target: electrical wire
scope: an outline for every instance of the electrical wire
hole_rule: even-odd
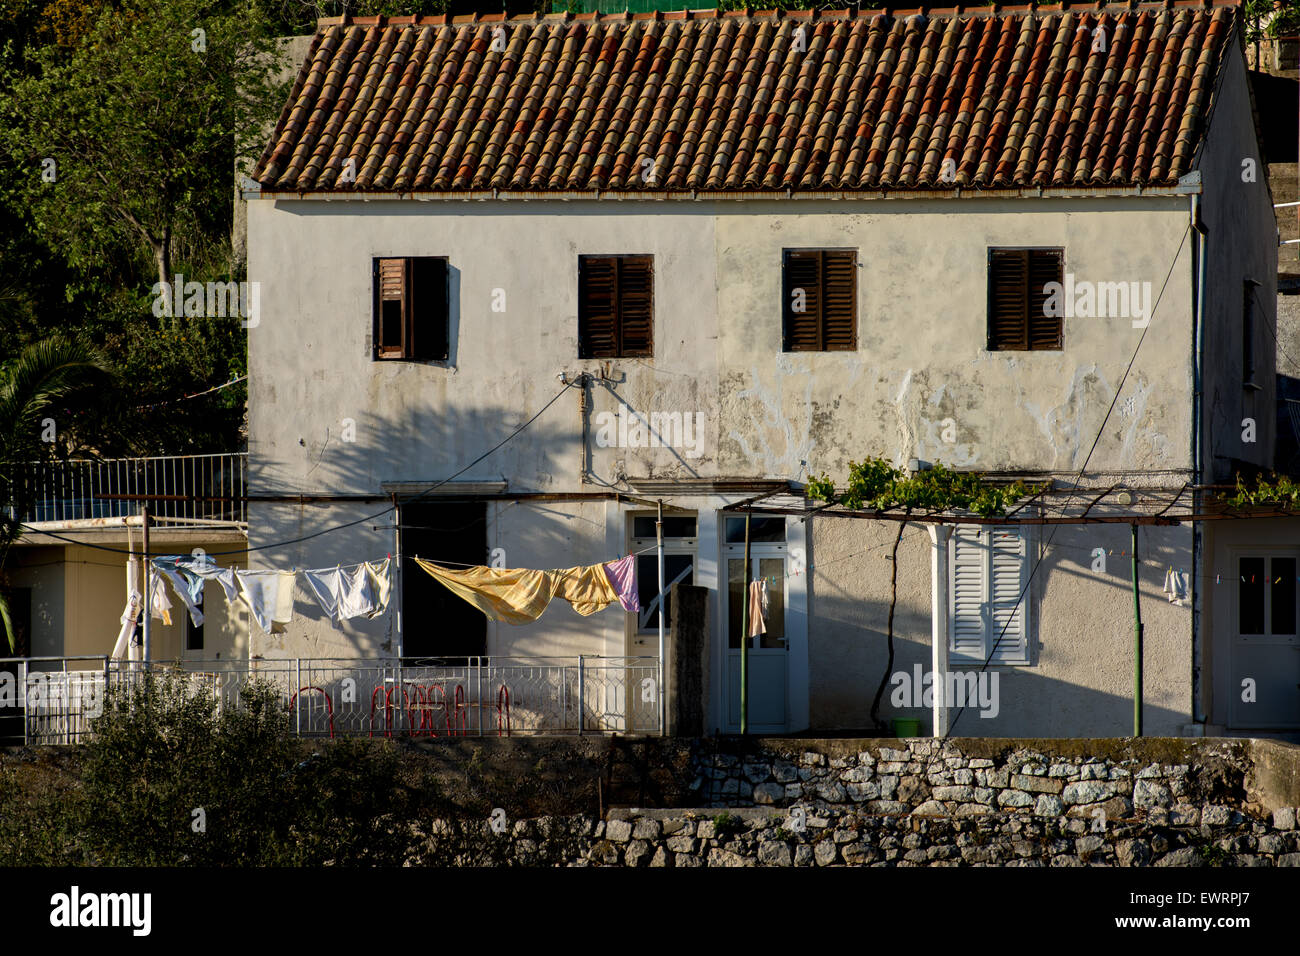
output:
[[[433,485],[402,504],[410,504],[418,501],[477,465],[526,429],[554,404],[574,384],[566,383],[545,406],[501,441],[455,473]],[[300,543],[377,519],[395,511],[394,506],[390,505],[384,509],[361,518],[295,538],[254,547],[207,552],[211,555],[225,555],[244,554],[274,549]],[[35,528],[20,522],[19,526],[28,531],[58,540],[98,550],[121,554],[131,554],[128,550],[76,540],[53,532]],[[160,556],[169,552],[150,551],[147,556]],[[141,556],[146,556],[143,552],[135,552]]]
[[[1191,229],[1190,221],[1183,234],[1159,293],[1125,370],[1116,388],[1112,400],[1075,480],[1075,484],[1082,480],[1090,460],[1098,445],[1142,346],[1146,338]],[[991,642],[989,652],[978,673],[986,671],[1010,624],[1014,621],[1037,572],[1061,525],[1053,525],[1047,541],[1040,547],[1038,555],[1013,608],[996,639]],[[964,703],[949,725],[944,739],[950,738],[967,707]],[[1071,493],[1061,505],[1060,515],[1062,516],[1073,497]]]

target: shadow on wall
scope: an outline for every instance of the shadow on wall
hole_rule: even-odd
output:
[[[382,483],[395,481],[432,482],[447,480],[511,435],[551,399],[549,395],[530,408],[438,408],[433,401],[412,402],[400,415],[382,416],[364,408],[347,417],[303,416],[300,440],[296,447],[277,449],[283,460],[268,459],[267,451],[250,440],[249,482],[250,494],[383,494]],[[512,490],[532,491],[558,474],[571,473],[576,483],[581,437],[577,413],[578,391],[563,396],[519,435],[452,480],[459,481],[499,481],[509,476]],[[403,393],[418,396],[421,390],[403,382]],[[413,363],[429,366],[430,376],[445,374],[428,363]]]
[[[259,512],[250,542],[254,546],[305,537],[364,518],[349,527],[251,555],[258,567],[324,568],[383,558],[394,553],[394,517],[381,497],[383,482],[438,482],[449,478],[507,437],[538,409],[441,409],[428,402],[400,418],[361,412],[348,424],[350,441],[340,433],[341,422],[309,422],[323,438],[308,441],[298,463],[266,463],[253,448],[250,460],[252,494],[362,494],[378,496],[371,501],[254,503]],[[491,548],[503,546],[508,567],[513,555],[553,555],[561,566],[573,563],[574,518],[560,505],[527,507],[527,519],[502,539],[500,528],[522,504],[474,502],[436,492],[403,495],[405,644],[407,655],[461,657],[485,653],[485,619],[482,613],[438,583],[410,560],[411,556],[467,564],[489,564]],[[546,413],[512,441],[454,479],[458,481],[500,481],[509,476],[509,490],[529,491],[566,467],[576,479],[580,446],[575,393],[561,397]],[[391,649],[394,633],[389,625],[363,618],[336,624],[300,588],[286,639],[309,634],[325,639],[325,628],[338,632],[338,641],[368,655]],[[556,606],[536,628],[583,621],[569,608]]]
[[[972,675],[965,685],[977,694],[975,704],[949,712],[949,728],[955,736],[1028,737],[1102,737],[1131,735],[1133,726],[1132,667],[1134,637],[1129,557],[1120,557],[1121,537],[1127,547],[1128,528],[1119,524],[1099,532],[1099,541],[1115,551],[1105,574],[1093,573],[1087,549],[1053,545],[1037,569],[1031,590],[1030,666],[981,667],[983,661],[950,662],[950,670]],[[885,541],[883,562],[873,535],[862,573],[883,575],[883,584],[873,583],[870,597],[851,593],[839,579],[832,584],[814,573],[810,580],[810,610],[817,624],[809,630],[811,731],[876,733],[869,712],[887,665],[888,548]],[[918,547],[912,534],[912,551],[900,550],[899,592],[894,625],[895,656],[881,700],[880,715],[887,727],[894,717],[919,720],[923,735],[932,731],[931,708],[919,705],[931,664],[930,566],[915,559]],[[1172,666],[1169,618],[1153,622],[1157,611],[1168,613],[1169,605],[1162,593],[1165,565],[1186,560],[1185,553],[1153,545],[1143,547],[1139,574],[1148,642],[1146,649],[1144,733],[1177,737],[1190,719],[1189,713],[1151,703],[1155,695],[1186,683],[1191,654],[1190,608],[1175,609],[1188,616],[1184,650],[1174,646]],[[1043,621],[1043,593],[1053,594],[1049,619]],[[1083,603],[1096,610],[1093,618],[1080,618],[1076,609]],[[1058,600],[1062,589],[1073,589],[1072,600]],[[1044,655],[1051,656],[1051,674],[1042,667]],[[1113,685],[1113,693],[1097,685]]]

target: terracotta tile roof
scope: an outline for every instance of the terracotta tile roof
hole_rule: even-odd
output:
[[[1172,183],[1193,166],[1221,63],[1236,24],[1237,7],[1169,4],[1108,11],[1065,9],[896,13],[678,13],[517,18],[369,18],[322,22],[287,105],[254,174],[265,190],[349,192],[566,191],[787,191],[1053,187],[1098,188]]]

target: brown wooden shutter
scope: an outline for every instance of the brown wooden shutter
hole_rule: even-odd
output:
[[[1058,350],[1062,348],[1063,314],[1049,316],[1045,314],[1044,307],[1049,294],[1044,290],[1048,283],[1062,283],[1062,254],[1055,250],[1031,250],[1028,258],[1029,307],[1028,318],[1029,348],[1033,350]],[[1063,302],[1059,311],[1064,313]]]
[[[618,267],[616,257],[581,256],[579,260],[579,358],[607,358],[618,357]]]
[[[856,349],[856,252],[852,250],[829,250],[822,253],[822,348],[829,351],[851,351]]]
[[[449,332],[450,316],[448,290],[448,262],[447,258],[425,257],[411,260],[411,307],[408,311],[410,325],[407,334],[407,353],[410,358],[418,360],[446,360],[449,355]]]
[[[783,307],[784,351],[816,351],[822,348],[822,325],[821,254],[817,251],[801,251],[787,250],[784,257]],[[797,290],[803,290],[803,312],[794,311]]]
[[[1028,250],[1006,250],[994,249],[989,251],[988,282],[989,289],[988,314],[988,350],[1023,350],[1029,348],[1029,337],[1026,319],[1029,306],[1028,287]]]
[[[1047,283],[1062,281],[1063,253],[1059,250],[991,249],[989,253],[988,282],[988,349],[993,350],[1060,350],[1063,346],[1063,317],[1059,315],[1047,316],[1044,310],[1048,296]]]
[[[376,259],[375,270],[376,301],[375,306],[375,332],[376,354],[377,358],[402,358],[406,356],[407,341],[410,325],[410,260],[404,258]]]
[[[618,354],[623,357],[651,357],[653,353],[653,256],[625,256],[618,259],[618,280],[620,346]]]

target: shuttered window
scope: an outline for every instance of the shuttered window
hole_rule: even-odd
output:
[[[856,351],[856,250],[785,250],[783,257],[783,351]]]
[[[449,355],[450,325],[450,306],[448,292],[448,259],[439,257],[376,258],[373,263],[374,303],[374,358],[384,360],[446,360]]]
[[[1062,350],[1063,308],[1050,310],[1058,314],[1047,315],[1049,294],[1046,285],[1063,280],[1063,249],[990,249],[988,265],[988,350]]]
[[[653,353],[653,255],[627,255],[623,256],[579,256],[579,358],[597,358],[651,357]]]
[[[1026,538],[1016,529],[964,525],[955,528],[950,541],[949,584],[950,612],[950,654],[961,663],[1004,665],[1029,663],[1028,646],[1028,593],[1021,597],[1027,582],[1028,551]]]

